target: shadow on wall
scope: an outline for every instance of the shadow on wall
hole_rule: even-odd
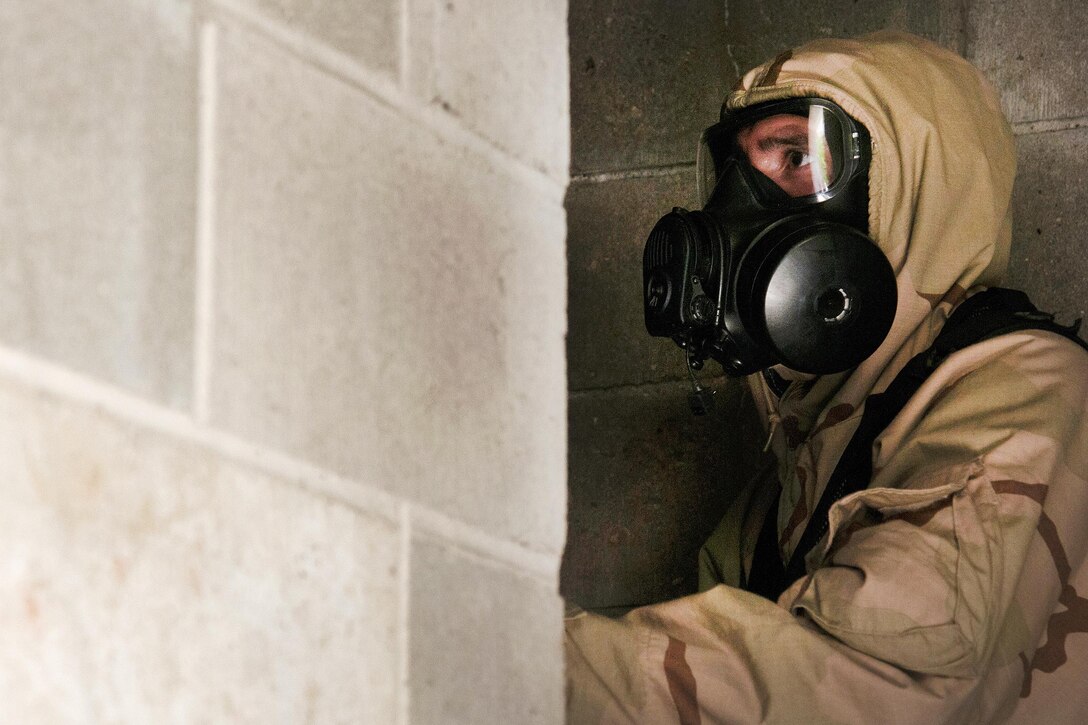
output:
[[[759,426],[748,392],[736,383],[719,378],[712,383],[717,390],[715,409],[707,416],[695,417],[687,406],[687,384],[675,383],[572,395],[570,413],[570,485],[568,541],[561,572],[561,594],[585,608],[621,611],[634,606],[674,598],[695,591],[697,551],[723,515],[737,487],[759,456]]]

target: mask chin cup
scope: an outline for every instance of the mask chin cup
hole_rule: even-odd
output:
[[[862,232],[845,224],[811,219],[801,215],[780,220],[759,235],[740,261],[735,289],[735,309],[742,311],[742,322],[748,334],[780,364],[802,373],[829,374],[851,369],[870,356],[884,340],[893,322],[897,305],[896,277],[887,259],[873,241]]]

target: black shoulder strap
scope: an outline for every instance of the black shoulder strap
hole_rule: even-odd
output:
[[[783,566],[777,540],[777,501],[766,517],[757,543],[751,572],[747,582],[749,590],[774,600],[793,582],[805,575],[805,556],[827,533],[829,508],[839,499],[867,487],[872,475],[872,444],[934,370],[952,353],[981,341],[1012,332],[1031,329],[1040,329],[1063,335],[1088,351],[1088,344],[1077,336],[1080,320],[1067,327],[1054,322],[1052,315],[1039,311],[1022,291],[1000,288],[990,288],[972,296],[957,307],[930,348],[912,358],[883,393],[872,395],[867,398],[859,426],[842,454],[789,562]]]

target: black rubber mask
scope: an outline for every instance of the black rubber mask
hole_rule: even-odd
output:
[[[727,375],[744,375],[778,364],[803,373],[824,374],[850,370],[874,352],[886,336],[896,312],[896,280],[887,258],[868,236],[868,174],[871,152],[869,133],[836,105],[823,99],[791,99],[724,114],[721,122],[703,133],[698,167],[705,206],[701,212],[675,208],[659,220],[651,232],[644,250],[644,303],[646,327],[651,335],[671,338],[688,353],[689,363],[697,370],[707,357],[720,361]]]

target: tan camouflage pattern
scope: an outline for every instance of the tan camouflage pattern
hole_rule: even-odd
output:
[[[929,379],[874,444],[874,475],[869,488],[840,500],[831,510],[829,535],[808,557],[808,573],[774,603],[736,588],[743,580],[763,515],[780,495],[779,542],[783,557],[791,554],[842,450],[854,431],[868,394],[882,391],[911,356],[929,346],[953,306],[983,286],[1000,282],[1008,257],[1015,147],[993,90],[977,71],[959,57],[906,33],[879,33],[856,41],[822,40],[786,53],[747,74],[727,102],[734,108],[780,97],[816,95],[832,99],[869,128],[875,146],[870,181],[870,231],[898,273],[899,306],[892,332],[876,354],[848,374],[796,380],[778,401],[756,375],[750,380],[778,465],[750,481],[701,554],[701,594],[639,609],[616,621],[580,611],[567,620],[568,723],[1088,723],[1088,381],[1088,353],[1056,334],[1033,331],[1003,336],[955,353]]]

